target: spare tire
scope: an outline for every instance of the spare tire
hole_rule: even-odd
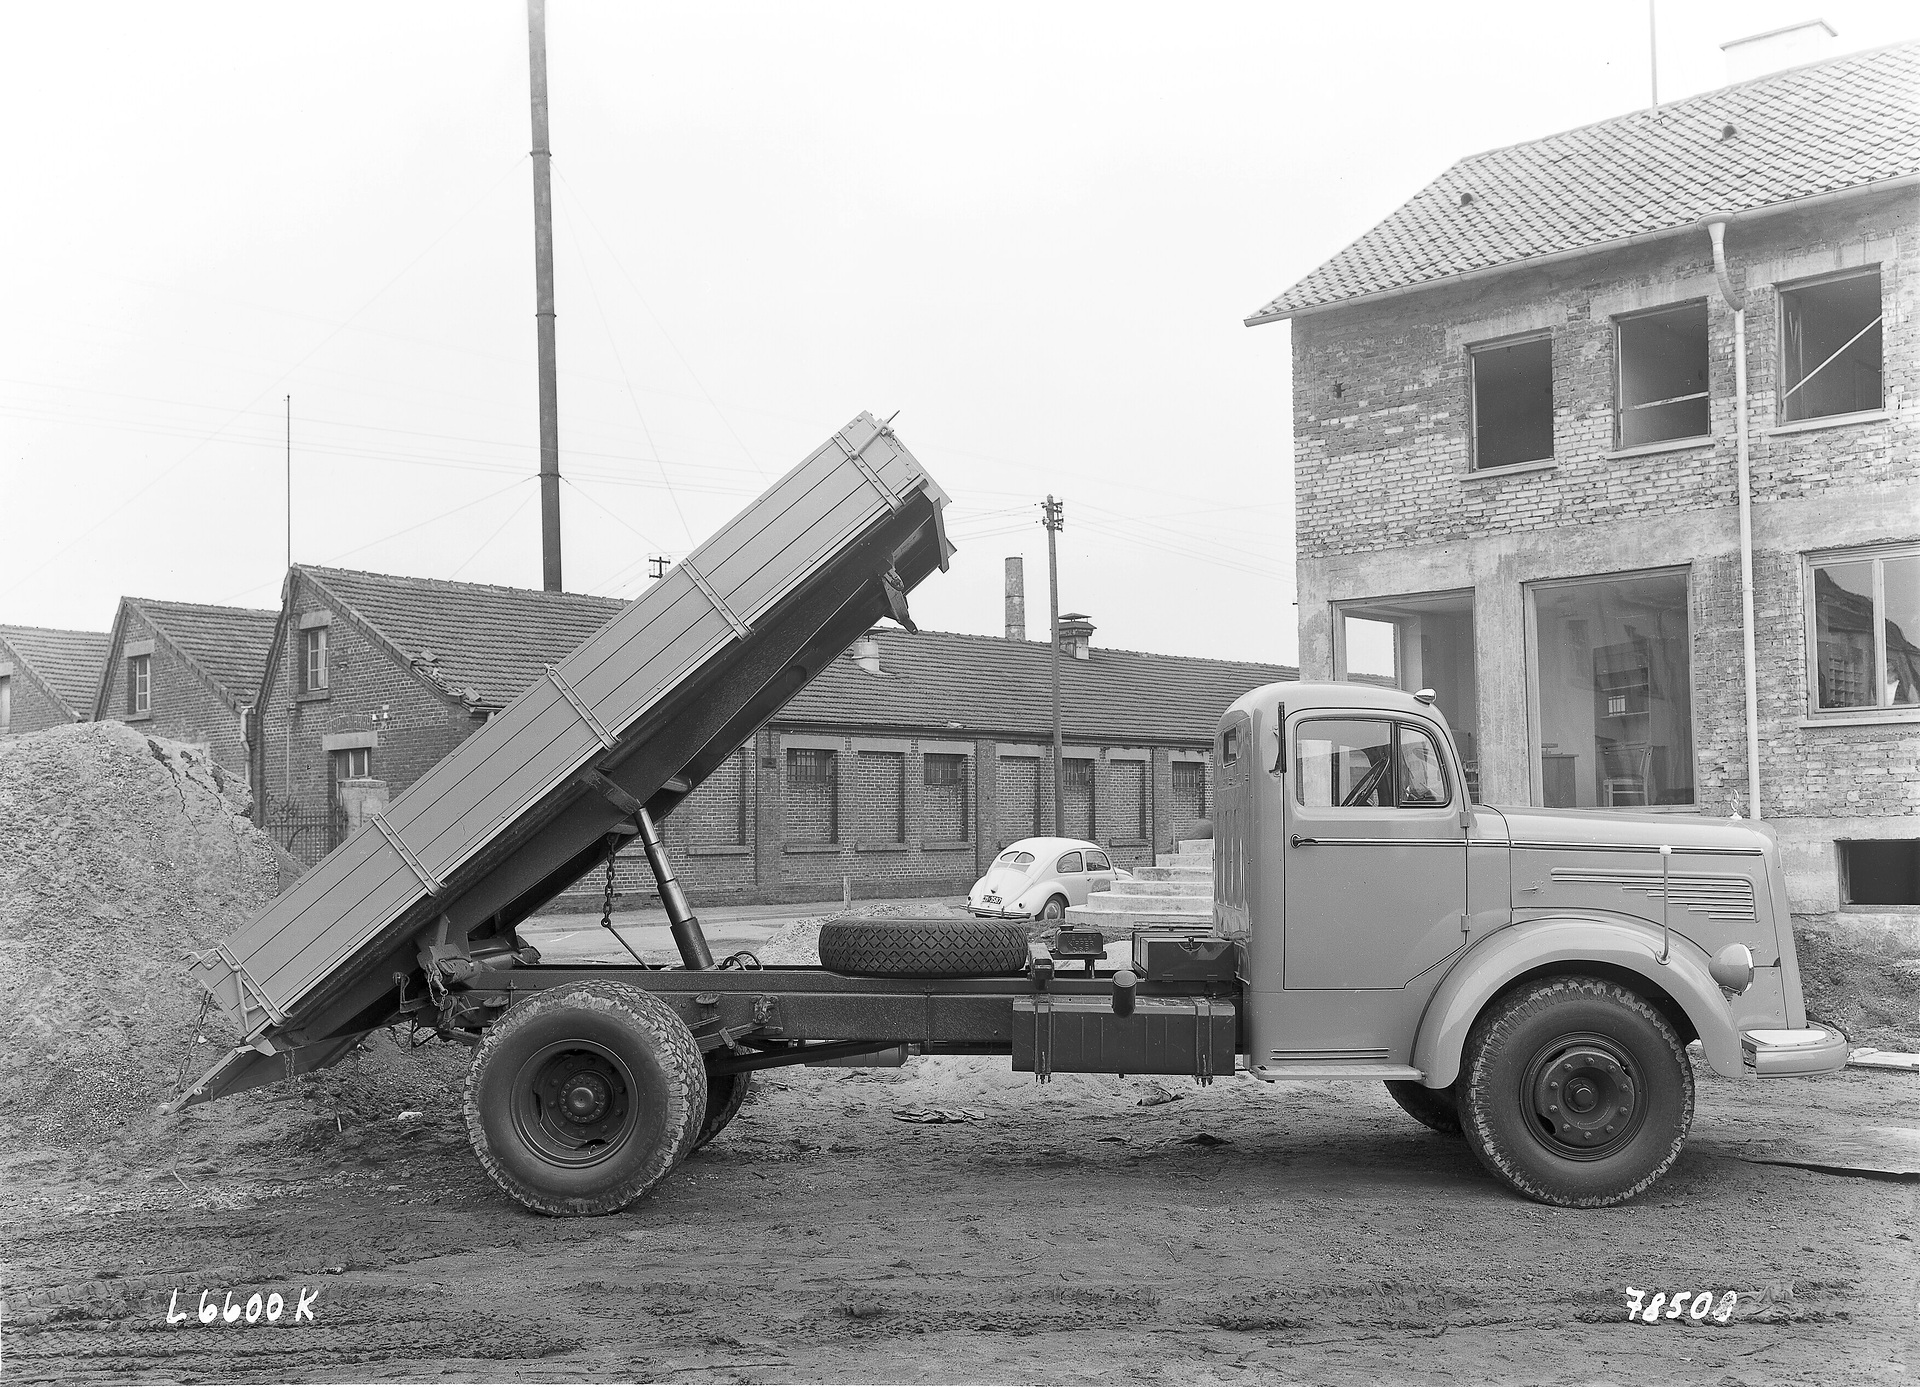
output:
[[[933,918],[864,918],[831,920],[822,926],[817,950],[826,970],[850,976],[929,978],[1002,977],[1023,972],[1028,956],[1028,935],[1022,926],[1006,922],[939,917]]]

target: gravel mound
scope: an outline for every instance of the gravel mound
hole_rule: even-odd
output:
[[[272,843],[244,817],[245,791],[195,747],[148,737],[122,723],[67,725],[0,743],[0,985],[9,1001],[0,1012],[0,1091],[13,1137],[71,1139],[122,1133],[170,1094],[181,1065],[205,1067],[229,1040],[210,1016],[207,1045],[191,1045],[202,998],[187,977],[187,954],[223,938],[276,894],[281,869]]]

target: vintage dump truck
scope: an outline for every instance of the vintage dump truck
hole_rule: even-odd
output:
[[[1634,1197],[1671,1166],[1687,1134],[1694,1104],[1690,1041],[1726,1076],[1819,1073],[1844,1062],[1845,1038],[1806,1021],[1775,843],[1764,826],[1691,817],[1489,808],[1470,803],[1454,742],[1431,697],[1350,684],[1276,684],[1248,693],[1224,713],[1215,747],[1217,834],[1212,928],[1142,928],[1131,940],[1130,968],[1111,966],[1100,933],[1070,929],[1033,942],[1022,924],[961,918],[833,921],[822,929],[819,967],[762,967],[748,954],[716,964],[661,846],[657,824],[813,677],[883,616],[911,626],[905,594],[949,558],[940,490],[885,423],[860,415],[228,939],[194,961],[193,972],[242,1037],[178,1102],[195,1103],[332,1064],[376,1029],[403,1023],[473,1047],[464,1107],[475,1153],[506,1192],[545,1214],[597,1214],[617,1209],[656,1183],[737,1114],[755,1070],[798,1063],[899,1064],[907,1054],[1003,1055],[1040,1079],[1069,1072],[1383,1081],[1414,1118],[1463,1135],[1487,1167],[1521,1194],[1560,1205],[1599,1206]],[[683,966],[548,964],[515,932],[522,921],[637,835],[652,866]]]

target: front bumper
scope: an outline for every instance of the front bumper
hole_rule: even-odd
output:
[[[1848,1039],[1839,1032],[1823,1026],[1812,1026],[1803,1030],[1761,1030],[1741,1033],[1743,1061],[1748,1071],[1758,1077],[1804,1076],[1836,1072],[1844,1066],[1851,1048]]]

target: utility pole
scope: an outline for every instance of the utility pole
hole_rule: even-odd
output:
[[[1063,785],[1063,748],[1061,724],[1059,607],[1056,535],[1064,526],[1064,502],[1049,495],[1044,503],[1043,523],[1048,535],[1051,653],[1053,803],[1053,831],[1055,837],[1064,836]]]
[[[539,472],[542,519],[543,589],[555,592],[562,590],[555,326],[553,242],[544,0],[528,0],[534,213],[539,403],[540,468]]]
[[[656,580],[664,578],[667,568],[671,566],[672,560],[668,555],[649,555],[647,559],[650,578]]]
[[[1651,90],[1651,107],[1657,109],[1659,105],[1658,84],[1656,5],[1658,0],[1648,0],[1649,35]]]

